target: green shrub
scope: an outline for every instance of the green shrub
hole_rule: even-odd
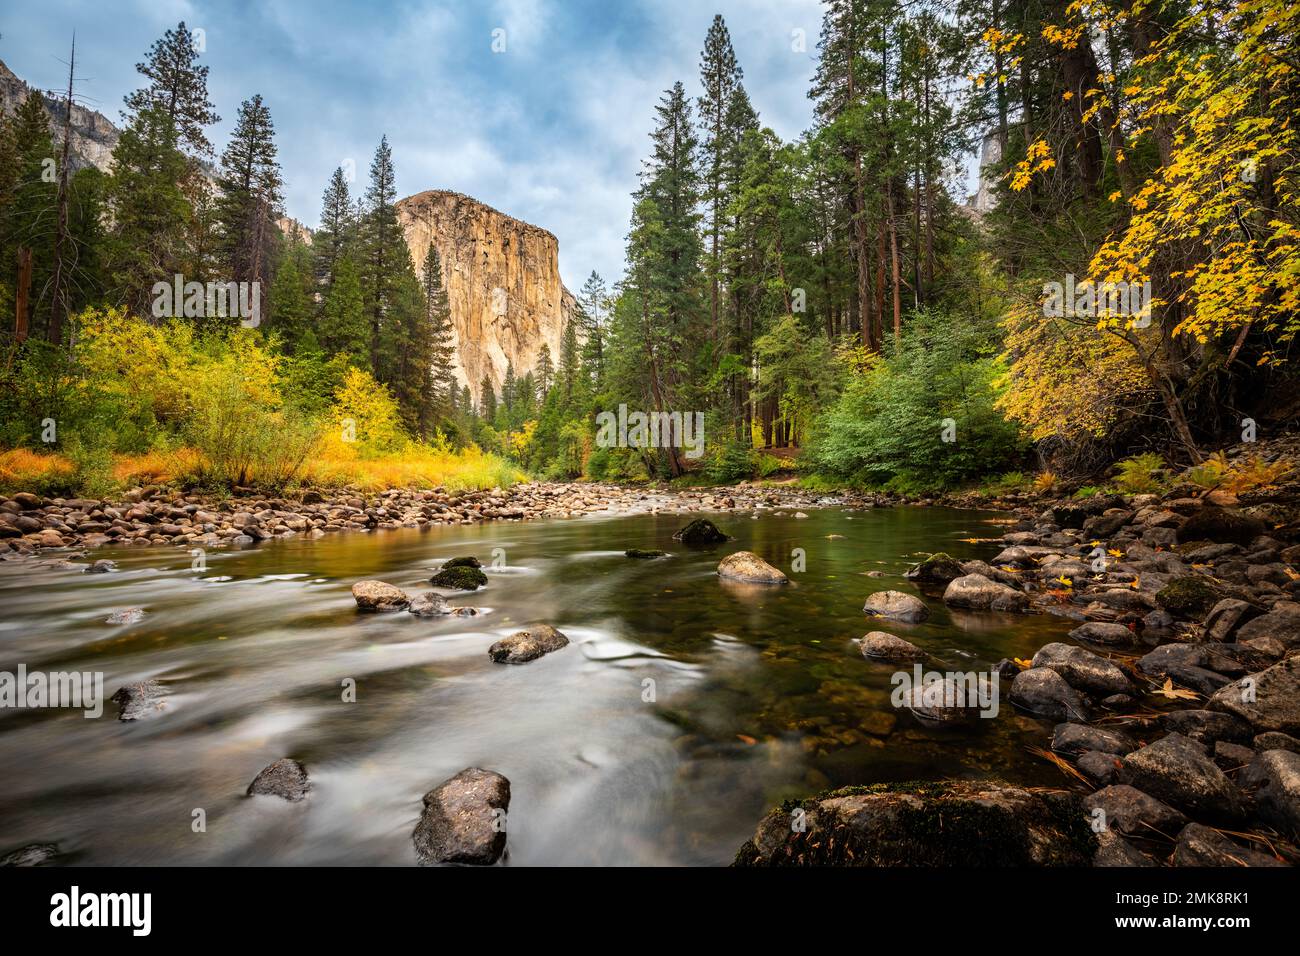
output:
[[[1163,471],[1165,467],[1164,459],[1156,453],[1143,453],[1124,460],[1117,464],[1116,484],[1121,491],[1131,494],[1150,493],[1160,491],[1165,483]]]
[[[922,313],[914,316],[899,346],[883,357],[875,358],[863,374],[853,376],[837,403],[818,422],[810,449],[810,461],[817,470],[858,485],[930,490],[949,487],[1008,470],[1022,458],[1026,447],[1014,426],[993,407],[1005,368],[990,344],[973,328],[953,318]]]

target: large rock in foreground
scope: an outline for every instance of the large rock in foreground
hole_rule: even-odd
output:
[[[510,782],[501,774],[478,768],[467,768],[426,794],[423,799],[424,809],[413,833],[413,839],[418,861],[423,865],[446,863],[490,865],[498,861],[504,852],[506,844],[505,814],[510,803]]]
[[[489,649],[488,654],[493,662],[511,664],[525,663],[567,646],[570,642],[565,635],[550,625],[536,624],[494,643]]]
[[[1022,611],[1030,604],[1027,595],[1007,585],[993,581],[981,574],[968,574],[953,580],[949,583],[943,596],[944,603],[956,607],[984,610]]]
[[[1065,793],[1036,793],[998,782],[949,781],[941,783],[882,784],[834,791],[775,809],[762,820],[753,838],[740,848],[733,866],[914,866],[918,867],[1089,866],[1097,847],[1079,796]]]
[[[1248,814],[1248,803],[1244,795],[1207,755],[1203,746],[1177,733],[1173,733],[1124,757],[1122,775],[1128,784],[1196,818],[1227,823],[1240,823]]]
[[[899,591],[888,590],[874,593],[867,598],[863,610],[867,615],[880,617],[905,623],[915,623],[925,620],[928,616],[928,609],[920,599]]]
[[[1300,655],[1283,661],[1262,671],[1226,685],[1213,694],[1207,705],[1209,709],[1232,714],[1250,723],[1257,733],[1279,732],[1293,736],[1300,736]]]
[[[788,577],[780,570],[749,551],[741,551],[730,555],[723,559],[718,566],[717,573],[722,578],[746,583],[763,584],[788,584]]]

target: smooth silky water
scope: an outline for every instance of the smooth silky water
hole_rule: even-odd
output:
[[[496,770],[511,779],[508,862],[516,864],[725,864],[772,805],[830,787],[900,780],[995,776],[1024,784],[1061,785],[1060,773],[1025,748],[1044,745],[1051,725],[1016,712],[1003,698],[999,715],[959,730],[930,727],[890,705],[892,665],[865,660],[852,640],[875,628],[903,636],[933,654],[936,670],[985,670],[1002,657],[1027,656],[1071,627],[1060,617],[949,611],[930,593],[930,620],[912,627],[868,621],[860,609],[869,592],[892,587],[914,592],[902,572],[923,553],[946,551],[960,559],[992,556],[1002,531],[1005,515],[935,508],[827,509],[794,516],[709,515],[735,539],[716,549],[686,550],[670,538],[692,516],[648,514],[357,533],[271,541],[246,550],[210,550],[200,572],[180,547],[94,551],[120,565],[114,573],[91,575],[36,560],[0,562],[0,670],[103,671],[106,696],[128,681],[157,678],[171,689],[163,714],[123,724],[111,702],[97,720],[72,710],[0,710],[0,853],[32,842],[53,842],[75,864],[413,864],[412,832],[424,792],[469,765]],[[349,590],[353,582],[376,577],[418,594],[441,559],[471,553],[489,565],[495,548],[505,561],[480,592],[449,595],[453,604],[485,608],[481,616],[416,619],[407,613],[359,615]],[[529,622],[553,623],[573,645],[523,666],[490,663],[487,646]],[[257,771],[283,755],[306,763],[314,789],[302,804],[243,794]],[[728,584],[713,573],[722,555],[749,548],[791,574],[788,586],[757,588]],[[105,623],[112,611],[144,607],[144,621],[123,627]],[[621,553],[629,547],[667,549],[668,558],[632,561]],[[345,679],[356,681],[356,702],[344,702]],[[806,570],[792,571],[794,549],[805,553]],[[206,816],[206,832],[194,832],[195,810]]]

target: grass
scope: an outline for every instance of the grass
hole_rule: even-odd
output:
[[[310,459],[293,485],[326,488],[352,487],[369,492],[398,488],[430,489],[441,486],[451,491],[504,488],[528,478],[527,474],[505,459],[472,446],[456,451],[413,445],[403,452],[367,459],[324,453]],[[204,469],[203,455],[191,448],[182,448],[172,451],[113,456],[101,467],[89,472],[65,455],[16,449],[0,452],[0,492],[29,491],[51,497],[66,497],[81,493],[109,495],[137,485],[168,484],[192,487]]]

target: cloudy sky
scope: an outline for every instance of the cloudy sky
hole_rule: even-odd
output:
[[[321,192],[333,168],[351,162],[358,173],[354,188],[364,189],[370,159],[383,133],[393,147],[399,196],[437,187],[459,191],[558,235],[562,278],[575,291],[593,268],[612,281],[619,276],[630,201],[659,94],[679,78],[697,95],[699,54],[714,12],[725,16],[750,94],[764,122],[786,139],[810,125],[809,81],[814,70],[821,13],[819,0],[528,0],[371,2],[339,0],[263,3],[172,0],[44,0],[10,7],[0,25],[0,58],[30,84],[49,89],[65,85],[67,51],[74,28],[77,35],[77,73],[83,101],[118,122],[123,96],[141,83],[134,68],[157,37],[180,20],[204,31],[210,96],[223,120],[209,137],[221,149],[241,100],[261,92],[275,119],[289,214],[311,226],[317,223]]]

